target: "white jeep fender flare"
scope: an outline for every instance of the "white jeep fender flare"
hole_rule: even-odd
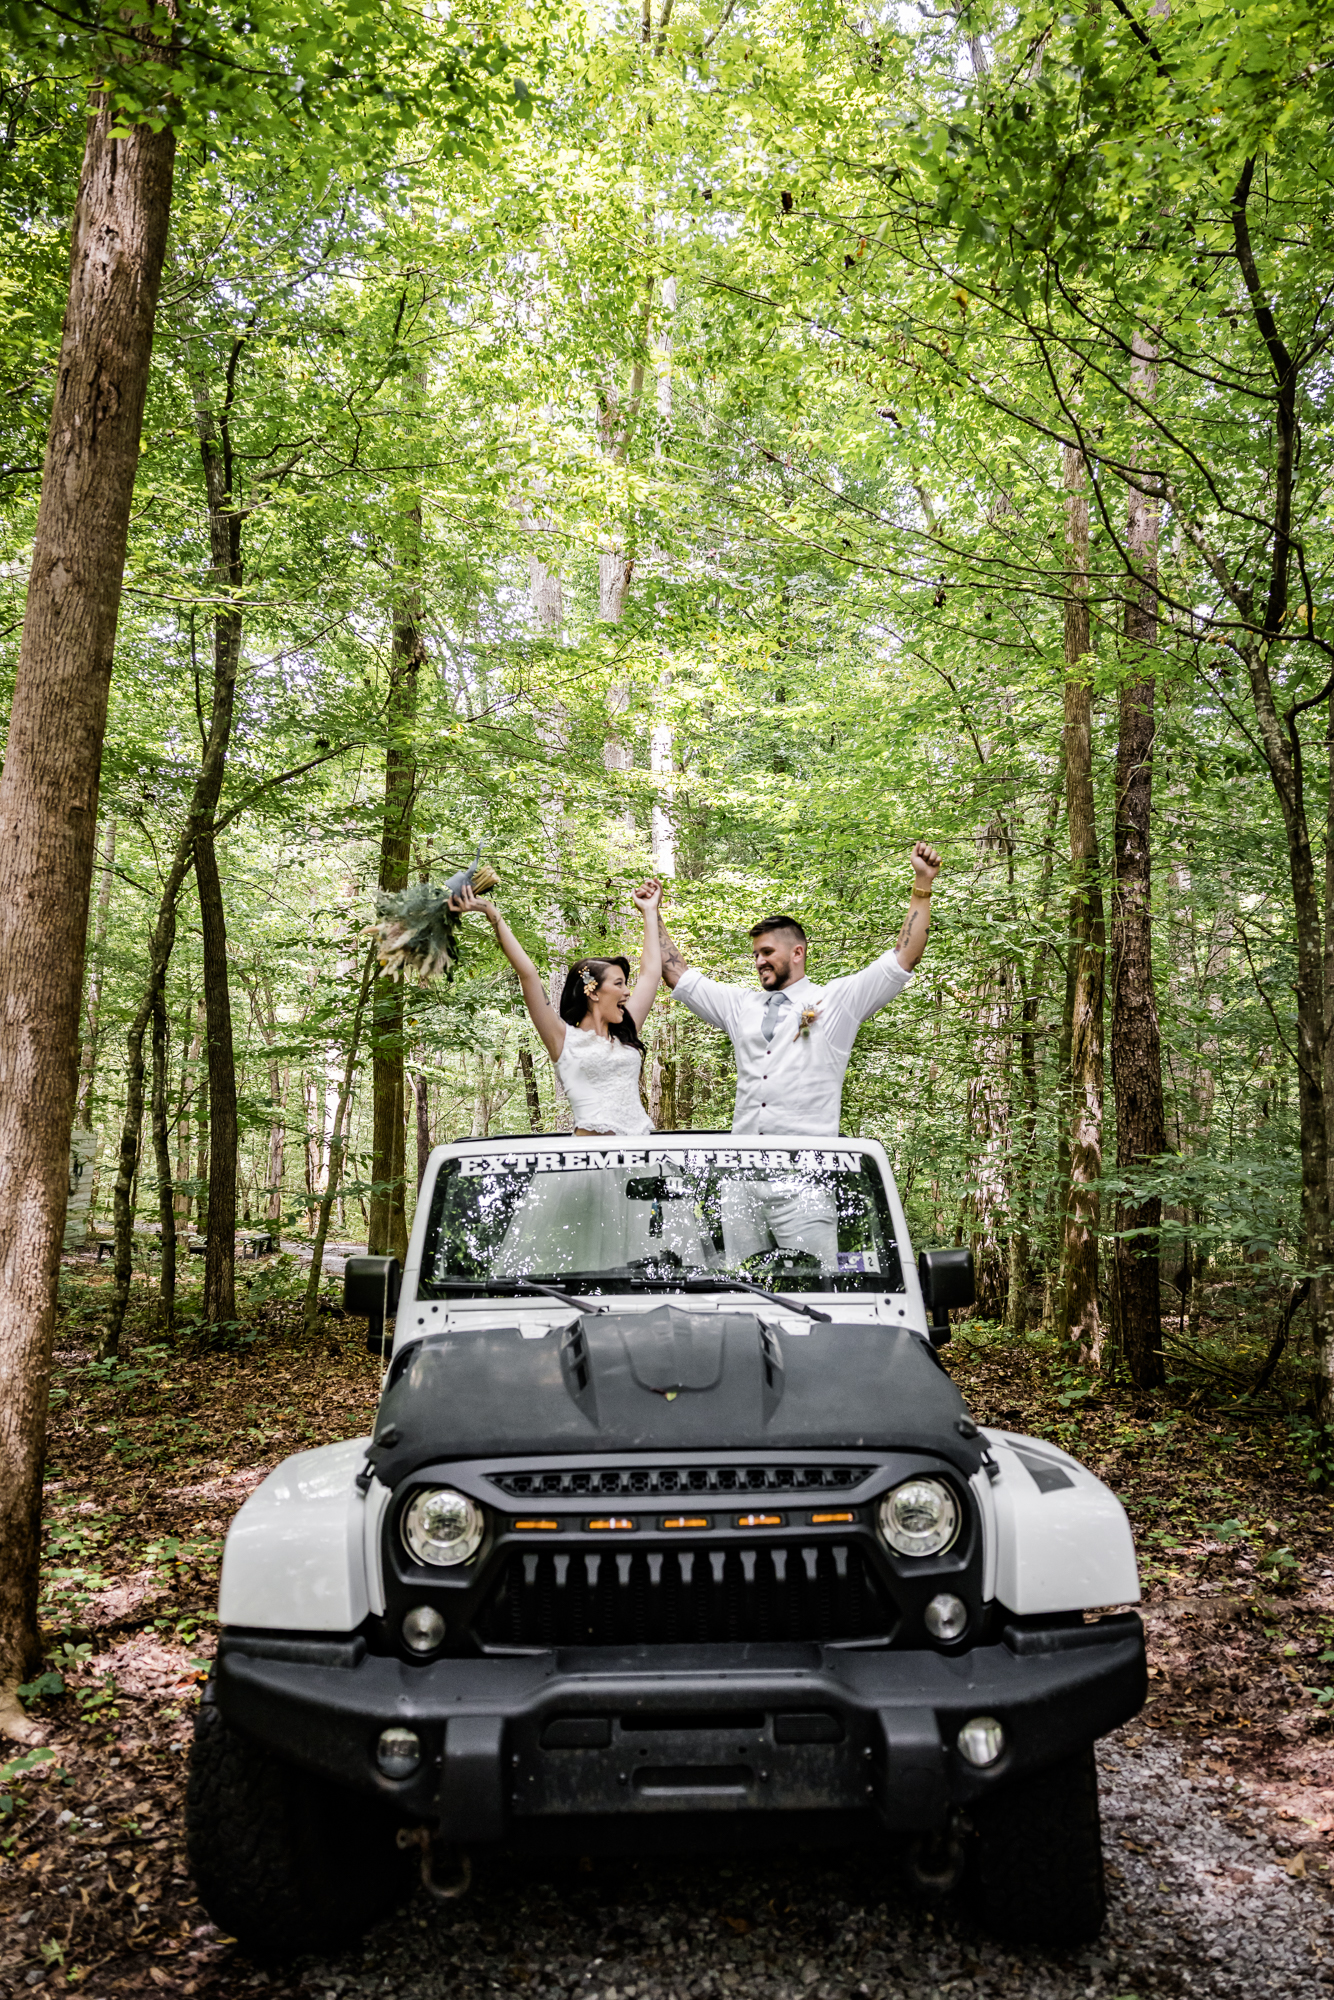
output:
[[[995,1600],[1018,1616],[1093,1609],[1138,1602],[1141,1594],[1132,1535],[1126,1513],[1113,1492],[1075,1459],[1049,1442],[986,1428],[981,1432],[995,1465],[994,1477],[984,1468],[971,1482],[982,1512],[984,1527],[984,1600]]]
[[[281,1462],[242,1505],[225,1538],[219,1598],[221,1625],[300,1632],[353,1632],[370,1612],[383,1613],[385,1603],[380,1552],[380,1526],[390,1492],[373,1477],[364,1495],[355,1482],[365,1464],[370,1438],[359,1438],[297,1453]]]

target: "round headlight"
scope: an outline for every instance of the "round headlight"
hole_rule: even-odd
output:
[[[905,1556],[922,1557],[940,1554],[951,1546],[957,1535],[960,1523],[959,1506],[951,1489],[946,1482],[931,1476],[906,1481],[885,1496],[879,1507],[880,1531],[892,1549]]]
[[[435,1566],[455,1566],[469,1560],[476,1552],[482,1540],[485,1524],[481,1509],[469,1497],[450,1489],[425,1489],[413,1498],[402,1519],[402,1534],[407,1548],[419,1561]]]

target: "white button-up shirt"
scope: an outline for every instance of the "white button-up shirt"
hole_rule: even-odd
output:
[[[805,976],[781,989],[791,1004],[778,1008],[772,1042],[762,1034],[768,993],[762,988],[747,989],[715,982],[693,968],[687,969],[674,988],[674,996],[693,1013],[729,1034],[736,1055],[737,1085],[732,1131],[740,1133],[836,1135],[840,1128],[842,1082],[860,1023],[901,992],[914,976],[900,965],[894,952],[886,953],[860,972],[819,987]],[[811,1008],[819,1011],[806,1036],[800,1033],[801,1014]]]

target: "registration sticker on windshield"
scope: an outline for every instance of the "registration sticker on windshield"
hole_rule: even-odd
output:
[[[844,1149],[814,1148],[797,1151],[728,1146],[684,1150],[649,1147],[520,1152],[459,1157],[456,1168],[464,1177],[482,1177],[502,1170],[550,1173],[670,1167],[684,1173],[716,1167],[768,1172],[797,1169],[860,1172],[863,1160],[859,1152]]]
[[[881,1267],[878,1253],[874,1248],[855,1252],[838,1252],[838,1270],[842,1272],[879,1273]]]

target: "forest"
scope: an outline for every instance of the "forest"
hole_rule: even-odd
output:
[[[817,980],[855,970],[894,943],[919,837],[944,854],[929,950],[909,991],[863,1027],[844,1089],[843,1126],[888,1148],[916,1242],[973,1247],[980,1325],[1026,1341],[1050,1392],[1077,1379],[1272,1418],[1312,1486],[1334,1477],[1334,632],[1330,613],[1333,36],[1320,0],[1123,0],[1085,10],[831,6],[822,0],[640,0],[639,8],[383,0],[38,4],[0,8],[0,1669],[10,1734],[25,1730],[13,1693],[39,1653],[36,1576],[51,1360],[72,1306],[87,1367],[124,1367],[142,1342],[182,1356],[235,1355],[275,1299],[323,1338],[325,1242],[402,1254],[430,1148],[461,1136],[569,1129],[569,1108],[486,925],[465,922],[456,976],[416,987],[377,976],[376,895],[443,879],[481,854],[500,877],[495,899],[555,990],[579,955],[638,950],[630,890],[649,871],[666,880],[664,919],[693,965],[749,979],[748,926],[773,909],[805,923]],[[735,1078],[729,1044],[663,993],[647,1021],[646,1108],[664,1129],[727,1127]]]

